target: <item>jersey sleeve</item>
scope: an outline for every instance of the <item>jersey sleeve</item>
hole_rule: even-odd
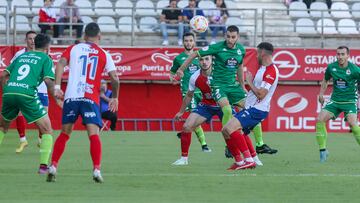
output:
[[[107,73],[111,72],[112,71],[116,71],[116,68],[113,60],[111,56],[108,52],[105,52],[106,56],[106,60],[105,69]]]
[[[47,57],[44,62],[43,67],[43,78],[46,78],[55,79],[55,77],[53,67],[54,65],[51,59],[49,58],[51,57]]]
[[[272,84],[274,84],[275,81],[277,77],[276,72],[273,66],[267,68],[263,75],[262,84],[261,82],[261,87],[266,89],[269,90]]]
[[[173,74],[175,74],[178,69],[179,69],[180,65],[176,57],[173,61],[172,68],[171,66],[170,72]]]
[[[326,81],[330,80],[332,76],[331,75],[331,67],[329,64],[325,72],[324,78]]]
[[[244,62],[244,59],[246,55],[246,50],[243,46],[241,49],[242,54],[241,52],[242,58],[242,59],[240,63],[241,64],[245,63]]]
[[[216,46],[212,45],[204,47],[203,48],[197,51],[198,56],[201,57],[208,55],[212,55],[218,52],[218,50]]]
[[[197,76],[196,78],[196,74],[193,74],[190,78],[189,82],[189,86],[188,91],[195,91],[196,87],[195,83]]]
[[[15,62],[14,64],[13,62],[11,63],[10,64],[5,70],[6,71],[10,74],[13,70]]]

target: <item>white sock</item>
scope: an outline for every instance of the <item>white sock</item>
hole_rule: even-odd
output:
[[[240,165],[244,164],[244,161],[243,160],[239,162],[235,162],[236,164],[240,166]]]
[[[27,141],[26,137],[25,136],[20,138],[20,142],[24,142]]]
[[[245,161],[248,162],[254,162],[253,158],[246,158]]]
[[[181,159],[187,161],[188,159],[188,157],[181,156]]]

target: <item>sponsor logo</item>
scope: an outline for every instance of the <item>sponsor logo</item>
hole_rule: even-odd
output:
[[[5,60],[7,58],[2,57],[1,52],[0,55],[0,67],[6,67]]]
[[[265,78],[271,79],[272,80],[276,80],[270,75],[266,75]]]
[[[118,52],[114,53],[110,53],[111,56],[115,64],[118,63],[120,63],[122,60],[123,54]]]
[[[282,78],[288,78],[294,75],[296,72],[300,67],[300,66],[296,57],[293,53],[289,51],[283,50],[284,51],[280,51],[274,54],[273,61],[274,64],[278,67],[279,71],[279,77]]]
[[[277,105],[280,107],[285,111],[289,113],[297,113],[303,111],[308,105],[308,100],[300,95],[299,93],[293,92],[289,92],[291,93],[287,93],[278,98]],[[300,101],[296,104],[291,106],[286,106],[286,104],[291,100],[296,99],[300,97]]]
[[[238,63],[236,59],[235,58],[231,58],[226,61],[226,66],[230,67],[231,68],[236,68],[236,67]]]
[[[77,85],[77,91],[78,93],[82,93],[87,92],[85,93],[93,94],[93,91],[94,85],[86,83],[84,83],[80,81],[79,81]]]
[[[84,115],[84,117],[89,118],[96,117],[96,113],[94,112],[85,112]]]
[[[238,49],[237,52],[238,55],[241,55],[242,53],[240,49]]]
[[[151,59],[154,63],[157,63],[157,59],[161,59],[170,63],[172,63],[173,59],[180,53],[169,53],[169,51],[165,51],[163,55],[163,53],[156,53],[152,54]]]
[[[209,46],[206,46],[202,48],[203,51],[207,51],[209,48]]]
[[[198,66],[197,66],[194,64],[190,64],[188,67],[189,72],[192,74],[198,70]]]
[[[348,68],[346,71],[347,76],[348,75],[352,74],[351,73],[351,72]]]

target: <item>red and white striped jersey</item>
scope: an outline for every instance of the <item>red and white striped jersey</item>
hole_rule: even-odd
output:
[[[209,85],[210,84],[209,80],[211,76],[209,76],[207,77],[201,74],[201,69],[198,69],[190,78],[188,91],[195,91],[196,88],[200,89],[200,90],[202,94],[202,99],[201,103],[212,106],[217,106],[217,104],[215,100],[213,99],[211,89]]]
[[[248,95],[245,102],[245,106],[246,108],[253,107],[259,110],[269,112],[271,99],[274,93],[278,83],[278,74],[279,76],[278,68],[273,64],[272,64],[268,66],[261,66],[258,70],[253,81],[254,84],[256,88],[264,88],[268,90],[268,92],[265,97],[261,100],[258,99],[255,94],[251,91],[249,91]]]
[[[101,75],[105,69],[107,73],[111,71],[115,71],[116,69],[115,65],[112,59],[111,55],[97,45],[98,44],[91,43],[78,43],[80,44],[69,46],[61,56],[67,59],[69,66],[69,71],[68,82],[65,94],[65,99],[74,98],[86,98],[90,99],[99,105],[100,90],[101,82]]]

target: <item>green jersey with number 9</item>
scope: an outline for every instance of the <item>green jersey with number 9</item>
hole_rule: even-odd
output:
[[[50,57],[46,53],[42,52],[35,51],[26,52],[21,55],[7,67],[6,71],[10,74],[9,79],[3,90],[3,95],[10,94],[15,94],[19,95],[35,97],[37,93],[37,88],[42,81],[46,78],[54,79],[53,63]]]

